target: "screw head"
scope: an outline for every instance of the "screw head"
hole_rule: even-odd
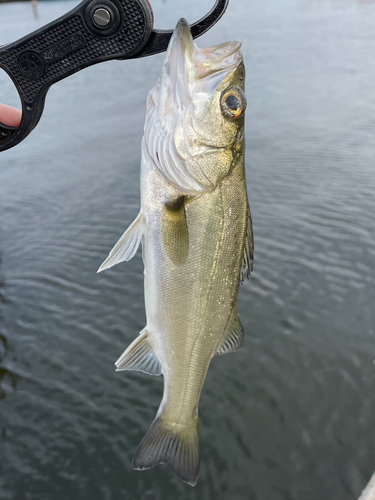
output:
[[[99,8],[94,11],[93,18],[95,25],[101,28],[107,27],[111,20],[111,16],[109,11],[103,8]]]

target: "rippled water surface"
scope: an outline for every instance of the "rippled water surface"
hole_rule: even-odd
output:
[[[236,38],[243,40],[247,69],[247,178],[255,230],[256,256],[254,277],[240,288],[239,309],[246,332],[246,346],[238,353],[213,359],[200,403],[201,479],[194,490],[182,483],[165,467],[142,473],[132,471],[131,457],[154,417],[162,392],[162,380],[137,373],[115,373],[113,363],[145,324],[141,256],[99,276],[95,272],[116,240],[137,214],[139,205],[139,162],[146,96],[160,72],[161,56],[135,61],[105,63],[76,74],[50,90],[43,120],[29,138],[15,149],[0,154],[0,495],[2,500],[297,500],[355,500],[375,468],[375,31],[375,3],[350,0],[233,0],[225,17],[200,43],[206,45]],[[34,20],[30,4],[0,4],[0,45],[13,40],[50,21],[75,5],[69,2],[39,3],[39,18]],[[153,1],[158,27],[171,27],[182,14],[192,22],[209,10],[212,1]],[[11,91],[0,76],[0,101],[12,101]]]

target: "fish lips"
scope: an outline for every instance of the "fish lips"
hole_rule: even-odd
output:
[[[164,98],[160,104],[165,105],[165,100],[173,97],[175,102],[178,106],[187,107],[191,100],[190,96],[191,92],[203,91],[213,94],[219,84],[232,69],[241,63],[243,59],[241,49],[242,43],[237,40],[226,42],[209,48],[201,49],[195,45],[189,23],[182,17],[177,24],[170,41],[164,62],[161,78],[161,88],[168,91],[164,93]]]

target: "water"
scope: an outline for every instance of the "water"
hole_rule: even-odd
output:
[[[167,500],[355,500],[375,469],[375,307],[375,96],[373,85],[375,74],[375,3],[350,0],[257,0],[234,0],[222,22],[200,41],[204,46],[236,37],[243,40],[247,67],[247,177],[254,222],[256,257],[254,277],[240,288],[239,309],[246,332],[246,346],[238,353],[213,359],[200,403],[201,477],[196,489],[184,485],[165,467],[142,473],[131,470],[131,457],[156,413],[162,391],[162,380],[137,373],[115,373],[112,364],[145,325],[141,256],[98,276],[95,272],[121,233],[136,216],[139,205],[139,160],[146,96],[160,72],[161,56],[138,61],[106,63],[86,70],[55,86],[49,93],[44,118],[29,138],[16,148],[0,155],[0,500]],[[72,8],[73,2],[39,3],[39,18],[34,20],[29,3],[0,5],[0,44],[16,39]],[[167,2],[153,1],[159,27],[171,27],[181,14],[193,21],[209,10],[212,1]],[[12,97],[8,86],[2,86],[1,101]]]

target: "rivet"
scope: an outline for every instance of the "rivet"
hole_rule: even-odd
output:
[[[103,8],[99,8],[94,11],[93,18],[94,23],[99,27],[102,28],[107,27],[111,20],[111,16],[109,12],[109,11]]]

